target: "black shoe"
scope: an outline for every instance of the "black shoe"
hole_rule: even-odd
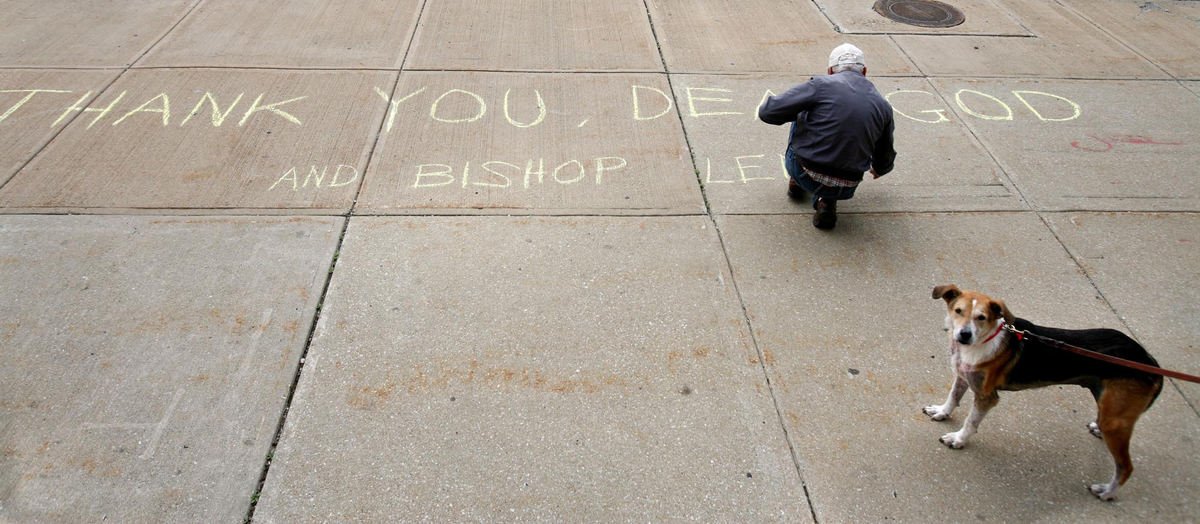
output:
[[[834,228],[837,222],[836,209],[836,200],[830,200],[822,198],[815,203],[816,211],[813,216],[813,225],[817,228],[825,230],[829,230]]]
[[[794,181],[796,180],[789,177],[788,180],[789,182],[787,194],[790,199],[798,201],[803,201],[807,199],[806,193],[802,187]]]

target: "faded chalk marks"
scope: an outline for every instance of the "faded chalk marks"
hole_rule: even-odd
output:
[[[1069,142],[1072,148],[1095,152],[1105,152],[1112,151],[1116,145],[1127,144],[1134,146],[1184,146],[1185,142],[1162,140],[1140,135],[1106,135],[1088,134],[1086,139]]]
[[[163,432],[185,391],[183,388],[179,388],[175,392],[161,419],[155,422],[141,423],[103,423],[85,422],[81,425],[84,431],[99,430],[137,431],[146,430],[150,431],[144,451],[137,457],[141,460],[147,460],[153,457]]]
[[[579,489],[605,500],[633,500],[592,512],[602,520],[627,520],[650,509],[684,517],[758,520],[776,515],[794,521],[808,516],[798,475],[758,473],[795,471],[785,439],[774,422],[776,416],[745,323],[715,229],[706,217],[355,217],[348,226],[338,261],[355,269],[333,274],[321,313],[327,328],[316,330],[309,353],[317,365],[304,367],[255,517],[289,522],[304,512],[356,515],[371,520],[399,513],[426,512],[435,520],[453,519],[461,503],[482,520],[504,519],[510,509],[485,502],[525,494],[534,485],[547,500],[566,500]],[[367,501],[332,495],[302,504],[313,488],[329,494],[387,490],[395,478],[411,479],[405,489],[435,489],[455,501],[456,507],[430,507],[423,497],[399,497]],[[607,457],[603,476],[578,475],[591,457]],[[742,479],[752,469],[756,483],[724,483],[732,471]],[[388,476],[354,474],[365,462]],[[528,469],[521,465],[540,455],[558,457]],[[712,494],[698,510],[696,493]],[[479,461],[479,449],[498,450]],[[703,445],[678,445],[681,438]],[[507,481],[517,471],[521,482]]]
[[[171,217],[0,215],[0,253],[21,255],[3,258],[4,300],[0,300],[0,336],[7,361],[0,368],[0,418],[8,429],[0,435],[0,485],[4,492],[3,520],[19,522],[52,520],[85,521],[102,514],[115,521],[136,521],[151,514],[162,520],[229,521],[243,519],[272,442],[343,224],[343,218],[239,216]],[[75,496],[45,496],[49,493],[87,494],[85,503]]]

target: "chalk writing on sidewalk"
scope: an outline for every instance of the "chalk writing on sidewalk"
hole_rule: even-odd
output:
[[[1047,92],[1028,90],[1010,90],[1012,104],[998,96],[978,90],[963,88],[954,92],[953,99],[956,106],[967,116],[984,120],[1015,120],[1021,118],[1024,112],[1014,112],[1013,107],[1024,107],[1030,115],[1042,122],[1065,122],[1075,120],[1082,115],[1082,106],[1068,98]],[[777,94],[766,89],[753,106],[738,106],[738,99],[733,97],[735,91],[723,88],[694,86],[682,88],[680,112],[685,119],[740,115],[756,118],[758,108],[768,97]],[[913,121],[930,124],[935,124],[952,121],[946,116],[947,108],[939,95],[931,91],[902,89],[887,93],[885,97],[891,103],[896,114]],[[640,121],[665,117],[672,112],[674,98],[661,89],[634,84],[632,91],[633,119]]]
[[[1070,142],[1070,146],[1076,149],[1094,152],[1103,152],[1112,151],[1116,144],[1147,145],[1174,146],[1184,145],[1184,142],[1170,141],[1163,141],[1140,135],[1103,135],[1089,134],[1090,140]]]
[[[83,105],[94,93],[88,90],[61,109],[51,126],[57,126],[75,113],[91,115],[85,128],[90,129],[106,119],[112,127],[141,119],[166,127],[173,124],[182,127],[194,122],[206,121],[217,129],[229,121],[242,128],[258,114],[273,116],[297,126],[305,125],[300,115],[308,96],[278,96],[262,92],[250,95],[245,92],[216,93],[197,89],[198,97],[159,92],[147,97],[133,97],[127,89]],[[542,90],[509,88],[489,102],[489,97],[469,89],[453,88],[431,93],[427,85],[392,97],[376,85],[373,90],[387,106],[384,131],[390,133],[395,127],[402,105],[415,103],[418,97],[424,99],[422,110],[415,112],[430,121],[447,124],[470,124],[483,121],[497,105],[504,122],[518,129],[534,128],[544,124],[551,113]],[[1074,101],[1056,94],[1030,90],[1011,90],[1001,96],[973,89],[962,88],[954,92],[952,101],[966,116],[984,120],[1015,120],[1026,114],[1044,122],[1065,122],[1080,118],[1083,109]],[[761,102],[774,93],[768,89],[754,99],[756,105],[739,107],[735,91],[727,88],[690,86],[681,89],[680,114],[687,119],[733,116],[754,117]],[[936,124],[950,121],[941,97],[932,91],[901,89],[885,94],[898,116],[917,122]],[[674,115],[675,96],[657,87],[633,84],[627,94],[632,121],[650,121]],[[73,95],[73,91],[57,89],[4,89],[0,93],[20,95],[0,116],[1,123],[19,113],[25,106],[42,97]],[[179,100],[185,100],[190,111],[178,115]],[[590,119],[575,119],[579,128]],[[567,115],[561,110],[553,114]],[[208,118],[198,118],[207,112]]]
[[[700,179],[704,185],[741,183],[746,184],[757,181],[780,180],[788,177],[784,155],[780,154],[767,155],[763,154],[736,156],[732,158],[716,159],[718,175],[714,179],[714,159],[708,157],[696,159],[700,173]],[[736,176],[721,176],[720,172],[735,172]]]
[[[333,167],[332,175],[328,165],[322,166],[313,165],[309,166],[307,173],[301,181],[301,174],[304,168],[291,167],[287,170],[269,187],[268,191],[274,190],[278,187],[295,191],[310,187],[310,182],[313,189],[344,187],[356,181],[359,177],[359,172],[357,168],[350,165],[340,164]]]
[[[1023,90],[1012,90],[1008,92],[1017,100],[1035,117],[1043,122],[1064,122],[1074,120],[1081,116],[1082,108],[1072,100],[1058,95],[1039,91]],[[922,90],[898,90],[886,94],[885,98],[892,104],[894,112],[902,117],[918,122],[934,124],[950,121],[944,110],[936,107],[928,107],[931,103],[935,105],[942,99],[937,94]],[[1013,121],[1016,116],[1011,105],[1000,98],[991,94],[976,90],[963,88],[956,91],[953,97],[955,104],[964,114],[977,119],[997,121]],[[912,110],[910,104],[920,104],[924,109]]]
[[[603,185],[606,176],[623,170],[628,164],[625,158],[613,156],[603,156],[585,160],[570,159],[562,162],[548,161],[544,158],[528,159],[521,164],[495,160],[479,162],[464,161],[461,166],[440,163],[420,164],[402,171],[402,176],[411,176],[412,183],[408,187],[419,188],[441,187],[456,184],[466,189],[470,186],[506,189],[519,187],[527,190],[532,186],[552,182],[562,185],[568,185],[590,180],[596,185]]]
[[[62,110],[57,119],[50,123],[51,127],[57,126],[74,113],[96,113],[86,126],[88,130],[107,117],[113,116],[111,126],[118,126],[140,113],[157,114],[156,120],[163,127],[171,125],[172,107],[170,94],[165,92],[157,93],[131,109],[120,105],[127,97],[128,91],[124,90],[106,101],[83,105],[93,95],[93,91],[88,91]],[[276,116],[300,127],[303,123],[289,108],[285,110],[282,106],[299,102],[306,99],[307,95],[271,102],[266,93],[260,93],[247,105],[241,104],[245,96],[244,92],[229,97],[225,100],[233,99],[223,110],[217,98],[211,91],[204,91],[186,115],[178,124],[181,128],[203,111],[206,101],[210,110],[210,122],[213,127],[221,127],[237,106],[241,105],[245,108],[237,122],[237,127],[244,127],[252,117],[261,113]],[[46,93],[59,94],[69,94],[73,91],[45,89],[12,89],[0,90],[0,94],[9,93],[26,94],[0,115],[0,123],[9,118],[38,95]],[[182,98],[176,95],[177,102]]]
[[[488,114],[489,106],[484,96],[466,89],[452,88],[441,93],[430,104],[427,112],[429,119],[437,122],[454,124],[461,123],[472,123],[478,121]],[[532,89],[532,98],[538,114],[527,120],[520,120],[514,115],[513,88],[505,91],[501,99],[502,113],[506,122],[516,128],[530,128],[541,124],[547,116],[547,106],[540,90]],[[384,128],[385,133],[390,133],[394,127],[399,106],[427,90],[429,86],[423,86],[402,96],[398,99],[391,97],[377,86],[373,89],[388,105],[388,111]],[[443,104],[450,105],[452,109],[445,109]]]
[[[675,133],[682,117],[685,130],[694,121],[719,123],[757,119],[757,108],[774,92],[769,89],[733,89],[716,85],[668,86],[633,82],[583,100],[570,98],[578,91],[536,86],[409,85],[390,91],[377,85],[343,102],[348,112],[358,103],[382,104],[382,121],[366,127],[394,137],[382,145],[444,140],[438,129],[478,128],[480,133],[530,133],[534,144],[552,140],[558,148],[543,155],[529,151],[481,152],[509,158],[470,158],[479,142],[462,145],[466,150],[427,156],[418,146],[385,171],[362,173],[363,166],[339,158],[284,162],[268,176],[255,177],[264,191],[294,192],[345,188],[372,176],[393,179],[398,186],[413,190],[490,188],[494,190],[521,190],[542,186],[603,185],[628,180],[628,174],[647,172],[631,149],[654,154],[644,143],[647,132]],[[336,103],[336,97],[314,95],[291,89],[275,92],[238,89],[144,90],[73,91],[50,87],[0,90],[0,134],[25,131],[19,127],[66,124],[91,133],[130,129],[175,130],[192,134],[205,130],[229,138],[251,124],[303,128],[324,124],[313,113],[314,107]],[[973,87],[946,90],[898,89],[885,93],[899,119],[926,125],[961,125],[964,120],[1055,125],[1080,119],[1085,109],[1076,101],[1047,91]],[[781,155],[774,153],[693,158],[697,176],[703,184],[745,184],[786,178]],[[1111,151],[1118,145],[1150,147],[1179,146],[1180,142],[1135,135],[1094,135],[1069,143],[1073,148],[1090,152]],[[595,141],[598,126],[610,133],[625,133],[638,143],[621,145],[620,154],[586,156],[569,150],[574,140]],[[277,134],[264,140],[275,141],[314,136],[309,130],[302,135]],[[363,141],[375,139],[364,132]]]
[[[415,189],[443,187],[488,187],[500,189],[529,189],[534,186],[551,183],[567,185],[585,182],[600,186],[613,175],[622,172],[629,164],[625,158],[614,156],[602,156],[583,160],[571,159],[559,162],[542,158],[528,159],[521,163],[493,160],[482,162],[463,161],[461,166],[441,163],[419,164],[400,171],[400,175],[405,180],[404,185]],[[325,165],[291,166],[270,185],[267,191],[284,190],[295,191],[345,187],[357,181],[360,176],[359,170],[352,165],[340,164],[335,166]]]

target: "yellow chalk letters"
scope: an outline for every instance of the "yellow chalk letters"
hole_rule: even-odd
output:
[[[70,91],[58,90],[28,89],[23,89],[19,90],[0,90],[0,93],[29,93],[2,114],[0,114],[0,121],[1,123],[26,103],[30,101],[37,93],[70,93]]]

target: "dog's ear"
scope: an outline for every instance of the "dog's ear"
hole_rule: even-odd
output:
[[[994,318],[1003,318],[1007,324],[1012,325],[1014,318],[1004,302],[1000,300],[992,299],[989,305],[989,310],[992,314]]]
[[[959,289],[953,284],[938,286],[932,289],[932,299],[943,299],[948,303],[949,303],[956,299],[961,293]]]

